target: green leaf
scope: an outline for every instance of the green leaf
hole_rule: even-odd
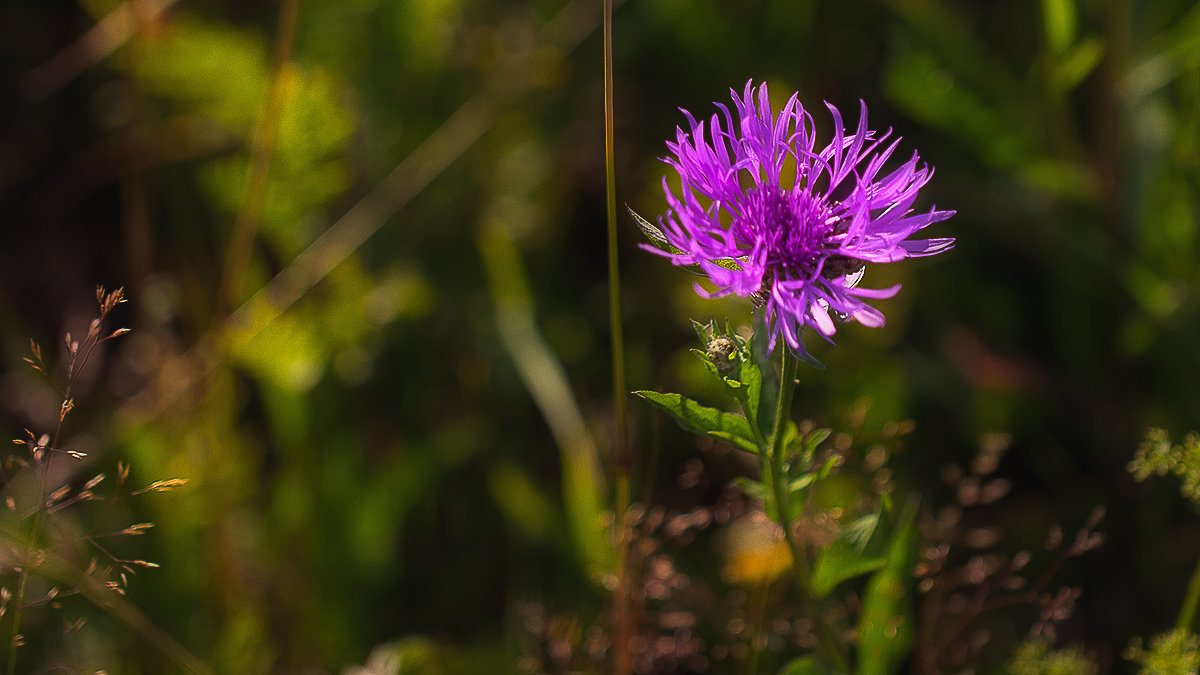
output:
[[[820,428],[812,430],[801,439],[802,449],[802,457],[806,463],[811,461],[820,445],[823,442],[831,435],[832,430],[828,428]]]
[[[759,410],[762,385],[762,376],[759,366],[747,353],[742,363],[739,378],[742,385],[739,401],[744,405],[751,424],[756,424],[761,431],[763,427],[759,415]]]
[[[887,561],[884,557],[863,556],[854,551],[852,547],[841,540],[837,540],[822,550],[818,558],[813,572],[812,591],[819,598],[823,598],[833,591],[840,583],[861,575],[876,571],[885,565]]]
[[[836,455],[828,458],[817,472],[817,480],[822,480],[830,475],[833,469],[837,467],[841,460],[841,455]]]
[[[671,414],[679,425],[686,430],[707,435],[728,442],[738,448],[756,454],[760,452],[753,439],[753,434],[746,419],[735,415],[704,406],[679,394],[648,391],[635,391],[634,393],[659,408]]]
[[[857,551],[862,552],[878,528],[881,512],[873,512],[858,518],[843,530],[840,537],[855,547]]]
[[[639,228],[650,241],[650,243],[661,250],[674,254],[682,254],[686,252],[671,245],[659,228],[642,217],[638,214],[630,207],[626,205],[627,210]]]
[[[908,655],[913,636],[913,619],[910,605],[909,586],[915,556],[917,504],[913,501],[904,509],[884,557],[886,564],[870,578],[864,593],[858,627],[857,675],[885,675],[894,672]]]
[[[807,656],[794,659],[786,664],[778,671],[778,675],[823,675],[829,671],[813,657]]]
[[[1055,90],[1061,92],[1071,91],[1091,73],[1099,63],[1104,53],[1104,43],[1097,38],[1091,37],[1080,41],[1070,48],[1055,65],[1051,72],[1051,83]]]
[[[813,484],[817,477],[815,473],[805,473],[789,482],[788,488],[789,492],[793,494],[800,492]]]
[[[661,230],[638,214],[630,207],[626,205],[627,210],[637,225],[653,246],[663,251],[676,255],[684,254],[687,252],[670,244]],[[729,270],[739,271],[743,268],[739,262],[745,262],[745,259],[726,258],[722,259],[711,260],[712,263]],[[698,265],[679,266],[685,270],[701,276],[705,275]]]
[[[887,561],[884,557],[863,555],[867,545],[879,524],[880,514],[876,512],[860,517],[843,530],[835,541],[821,550],[814,568],[812,583],[813,592],[819,597],[825,597],[844,581],[880,569]]]
[[[747,495],[765,503],[771,499],[771,491],[767,486],[760,482],[746,477],[738,477],[732,482]]]

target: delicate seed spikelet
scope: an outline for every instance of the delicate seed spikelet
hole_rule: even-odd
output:
[[[156,481],[145,488],[132,492],[131,495],[138,495],[150,492],[165,492],[170,491],[187,484],[188,480],[183,478],[173,478]]]
[[[71,489],[69,485],[60,487],[52,492],[50,494],[47,498],[47,503],[50,504],[58,501],[70,493]]]

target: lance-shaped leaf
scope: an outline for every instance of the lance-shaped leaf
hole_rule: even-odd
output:
[[[813,571],[812,590],[819,597],[826,597],[838,584],[855,577],[880,569],[886,562],[886,558],[867,554],[866,545],[876,530],[880,519],[880,513],[876,512],[863,516],[852,523],[830,544],[822,549],[818,557]]]
[[[759,449],[753,440],[753,434],[747,421],[741,417],[702,405],[679,394],[648,391],[636,391],[634,393],[659,408],[671,414],[679,425],[686,430],[707,435],[716,439],[725,441],[744,451],[759,454]]]
[[[638,214],[630,207],[626,205],[627,210],[639,228],[654,247],[673,255],[687,254],[686,252],[670,244],[662,230]],[[731,258],[711,260],[715,264],[726,269],[740,271],[742,267],[737,259]],[[700,276],[707,276],[698,265],[687,265],[680,268]]]
[[[642,217],[638,214],[630,207],[626,205],[627,210],[639,228],[655,247],[673,254],[681,254],[686,252],[671,245],[659,228]]]
[[[911,572],[914,562],[917,534],[915,523],[918,508],[914,501],[906,507],[899,518],[885,554],[886,565],[871,577],[864,592],[858,628],[858,662],[857,675],[885,675],[895,672],[908,654],[913,637],[913,619],[908,588],[912,578]]]

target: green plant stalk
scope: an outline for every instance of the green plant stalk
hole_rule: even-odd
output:
[[[793,559],[795,573],[794,577],[804,610],[812,623],[818,642],[818,650],[828,663],[839,673],[850,673],[848,658],[832,629],[820,616],[819,605],[810,588],[811,568],[805,555],[792,531],[786,470],[784,466],[785,438],[799,361],[786,345],[779,345],[782,354],[779,387],[771,444],[763,461],[768,462],[778,521]]]
[[[1190,580],[1175,626],[1176,629],[1186,629],[1190,632],[1195,623],[1197,608],[1200,603],[1200,560],[1198,560],[1197,565]]]

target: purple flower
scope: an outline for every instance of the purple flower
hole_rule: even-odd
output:
[[[867,128],[866,105],[862,104],[857,130],[847,134],[839,110],[826,103],[834,122],[833,139],[817,149],[814,122],[794,94],[776,115],[771,111],[766,83],[756,88],[749,81],[740,97],[731,89],[736,115],[722,103],[706,125],[684,110],[691,131],[677,130],[675,142],[666,143],[672,155],[663,160],[678,172],[682,185],[678,195],[663,181],[669,211],[659,220],[660,230],[638,219],[655,244],[643,247],[671,259],[676,266],[696,266],[716,287],[712,292],[697,284],[696,291],[707,298],[735,294],[751,298],[756,307],[764,307],[771,350],[780,336],[796,353],[806,354],[799,336],[804,325],[811,326],[828,340],[836,331],[834,317],[876,327],[884,325],[885,316],[864,300],[891,297],[901,288],[869,289],[857,287],[867,263],[884,263],[943,252],[953,247],[953,238],[909,239],[911,235],[932,223],[950,218],[954,211],[912,212],[919,189],[931,179],[933,169],[920,163],[917,154],[889,173],[880,174],[900,139],[884,144],[891,131],[878,136]]]

